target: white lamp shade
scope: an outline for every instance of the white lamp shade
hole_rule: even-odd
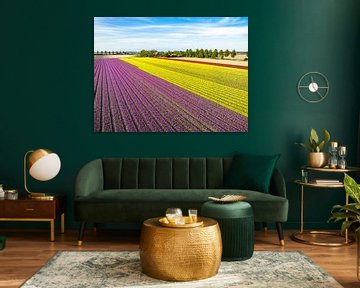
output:
[[[49,180],[53,178],[57,175],[60,170],[61,166],[61,162],[59,156],[55,153],[51,153],[49,154],[44,156],[39,159],[34,163],[32,165],[29,170],[29,174],[34,178],[40,181],[45,181]]]

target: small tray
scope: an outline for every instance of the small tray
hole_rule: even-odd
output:
[[[186,216],[185,217],[185,224],[179,224],[169,223],[169,222],[166,217],[161,218],[159,219],[159,223],[161,226],[173,228],[191,228],[198,227],[203,225],[203,221],[198,217],[198,222],[194,223],[190,223],[190,217]]]
[[[246,196],[240,195],[225,195],[220,198],[212,197],[208,197],[208,199],[212,200],[212,201],[225,203],[226,202],[233,202],[242,201],[246,199]]]

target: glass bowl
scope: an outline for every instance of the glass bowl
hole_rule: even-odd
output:
[[[169,223],[173,223],[178,222],[179,218],[182,218],[182,210],[179,208],[168,208],[166,211],[166,215],[165,215],[169,222]]]

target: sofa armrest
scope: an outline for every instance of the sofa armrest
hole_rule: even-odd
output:
[[[276,168],[275,168],[271,179],[269,193],[273,195],[282,197],[287,198],[286,190],[286,186],[284,178],[281,172]]]
[[[84,165],[80,170],[77,175],[75,182],[75,200],[89,195],[94,192],[98,191],[103,190],[103,168],[101,159],[96,159]]]

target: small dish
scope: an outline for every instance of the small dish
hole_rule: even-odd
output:
[[[235,202],[242,201],[246,199],[246,196],[240,195],[224,195],[220,198],[212,197],[208,197],[208,199],[212,200],[212,201],[225,203],[226,202]]]
[[[161,218],[159,219],[159,223],[161,226],[173,228],[191,228],[198,227],[203,225],[203,221],[198,217],[198,222],[192,223],[190,217],[186,216],[185,217],[185,224],[178,224],[170,223],[166,217]]]

